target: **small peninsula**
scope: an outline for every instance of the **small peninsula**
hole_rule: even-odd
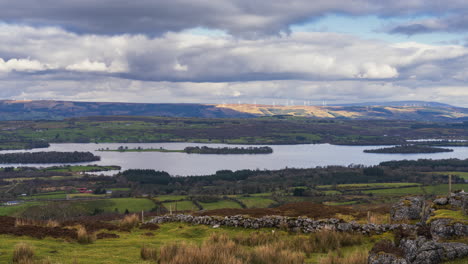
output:
[[[267,146],[257,147],[224,147],[214,148],[205,146],[199,147],[186,147],[182,150],[170,150],[162,148],[140,148],[142,147],[134,148],[130,148],[121,146],[116,149],[103,149],[103,148],[96,150],[99,151],[126,152],[159,152],[172,153],[170,152],[193,154],[269,154],[273,153],[273,149]]]
[[[453,149],[443,148],[433,147],[429,146],[411,145],[402,145],[398,146],[388,147],[376,149],[368,149],[363,151],[366,153],[391,154],[408,154],[429,153],[436,153],[449,152],[453,152]]]

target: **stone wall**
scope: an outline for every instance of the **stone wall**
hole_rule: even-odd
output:
[[[296,218],[280,216],[267,216],[259,218],[254,218],[240,215],[223,217],[213,216],[196,216],[181,214],[171,215],[158,216],[149,221],[150,223],[182,222],[196,225],[223,226],[238,227],[255,229],[264,228],[283,228],[294,231],[300,231],[306,233],[316,232],[322,230],[331,230],[343,232],[358,232],[364,234],[378,234],[399,228],[401,227],[405,229],[415,227],[411,225],[401,224],[383,224],[379,225],[375,224],[359,224],[353,221],[351,222],[345,222],[339,219],[332,218],[321,220],[315,220],[305,217],[300,217]]]

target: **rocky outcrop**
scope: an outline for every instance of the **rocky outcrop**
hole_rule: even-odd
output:
[[[322,230],[330,230],[344,232],[358,232],[364,234],[379,234],[399,228],[415,228],[411,225],[401,224],[384,224],[380,225],[374,224],[361,224],[354,222],[345,222],[339,219],[333,218],[321,220],[315,220],[305,217],[300,217],[296,218],[280,216],[267,216],[259,218],[254,218],[240,215],[223,217],[213,216],[196,216],[180,214],[175,215],[170,215],[158,216],[149,221],[150,223],[183,222],[198,225],[200,224],[214,226],[224,226],[248,228],[252,229],[267,228],[287,228],[288,230],[297,231],[308,233],[316,232]]]
[[[456,207],[461,209],[466,213],[468,213],[468,193],[467,193],[463,191],[461,192],[453,193],[452,192],[448,198],[448,204],[452,206],[452,207]]]
[[[432,237],[437,240],[442,239],[447,239],[455,237],[461,237],[468,236],[468,225],[461,223],[453,222],[453,220],[451,219],[437,219],[430,222],[430,230]]]
[[[403,249],[405,257],[408,263],[415,264],[436,264],[440,263],[444,261],[453,260],[459,258],[468,257],[468,245],[461,243],[440,243],[433,240],[428,239],[424,237],[420,236],[414,240],[408,239],[403,239],[400,244],[400,248]]]
[[[392,207],[391,212],[391,217],[392,221],[396,221],[417,220],[421,220],[425,203],[424,198],[417,196],[412,197],[407,197],[402,199]]]
[[[368,264],[408,264],[408,262],[403,258],[390,253],[380,252],[378,253],[370,253],[369,257],[368,258]]]

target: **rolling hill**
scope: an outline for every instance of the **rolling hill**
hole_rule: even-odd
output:
[[[0,102],[0,120],[58,120],[73,117],[121,115],[130,116],[157,116],[180,117],[227,118],[243,118],[273,116],[295,116],[321,118],[358,119],[405,120],[430,121],[468,121],[468,108],[453,107],[449,105],[429,102],[396,102],[377,104],[367,103],[351,105],[327,106],[283,106],[240,104],[172,104],[101,102],[82,102],[42,100],[36,101],[19,101],[5,100]]]

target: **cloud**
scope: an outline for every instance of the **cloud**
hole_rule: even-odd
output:
[[[393,34],[401,34],[411,36],[411,35],[428,33],[439,32],[453,32],[457,33],[462,32],[468,32],[468,17],[465,12],[465,14],[456,14],[441,18],[436,18],[420,20],[416,20],[408,22],[398,25],[391,26],[386,29],[387,32]]]
[[[24,72],[32,72],[43,71],[47,69],[48,67],[40,62],[36,60],[22,59],[17,59],[13,58],[6,61],[1,58],[0,59],[0,72],[9,72],[13,71]]]
[[[36,27],[0,24],[0,70],[2,74],[0,85],[1,95],[8,98],[23,97],[34,99],[44,98],[71,100],[157,102],[219,102],[227,100],[250,102],[263,100],[267,103],[288,98],[295,100],[324,100],[337,102],[429,99],[466,104],[463,90],[468,79],[468,47],[457,45],[429,45],[412,42],[394,43],[364,39],[345,34],[327,33],[297,32],[254,39],[243,39],[228,35],[201,36],[186,32],[168,33],[155,37],[128,34],[112,36],[74,33],[55,27]],[[18,91],[24,90],[24,96]]]
[[[252,40],[240,39],[229,36],[203,36],[186,33],[167,33],[161,36],[152,38],[142,35],[124,35],[114,36],[80,35],[58,29],[3,25],[0,29],[3,33],[0,39],[0,58],[14,55],[24,60],[11,59],[3,63],[3,69],[22,71],[47,71],[47,75],[56,78],[77,78],[82,74],[103,74],[113,77],[146,81],[212,82],[271,80],[345,80],[380,79],[387,80],[408,78],[414,76],[425,78],[449,68],[454,76],[460,70],[448,66],[468,54],[468,48],[460,45],[429,45],[410,42],[392,44],[373,40],[366,40],[344,34],[330,33],[295,33]]]
[[[158,35],[171,31],[179,31],[190,28],[201,27],[224,30],[232,35],[254,37],[287,32],[290,25],[313,20],[332,13],[350,15],[405,16],[423,14],[433,14],[440,15],[452,12],[464,14],[468,8],[468,2],[459,0],[448,0],[444,1],[432,0],[403,0],[391,1],[357,0],[352,1],[342,0],[293,0],[289,1],[269,0],[219,0],[215,1],[203,0],[142,0],[138,1],[110,0],[93,1],[89,0],[50,0],[45,2],[33,0],[18,0],[16,1],[0,1],[0,19],[9,23],[23,23],[35,25],[56,25],[77,33],[111,34],[140,33],[152,35]]]

